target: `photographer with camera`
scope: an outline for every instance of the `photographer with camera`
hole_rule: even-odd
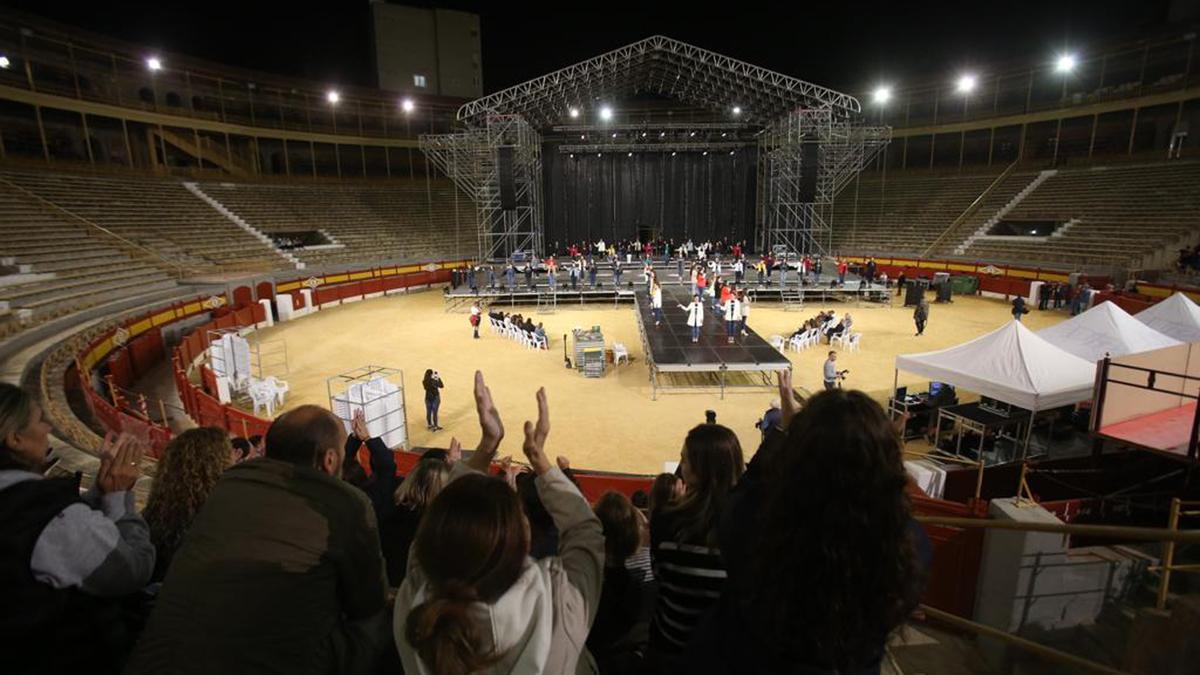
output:
[[[837,355],[837,351],[830,351],[823,368],[823,377],[824,387],[827,391],[839,387],[841,382],[849,372],[849,370],[844,370],[838,371],[835,366]]]
[[[442,429],[438,423],[438,410],[440,406],[440,390],[444,385],[438,373],[431,369],[427,369],[422,381],[425,394],[425,403],[427,419],[427,428],[431,431],[438,431]]]

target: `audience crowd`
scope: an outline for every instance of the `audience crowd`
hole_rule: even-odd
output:
[[[0,563],[6,603],[0,633],[9,651],[6,672],[196,673],[249,672],[326,673],[879,673],[886,638],[916,607],[929,561],[929,542],[911,515],[898,433],[880,406],[861,392],[837,389],[800,401],[786,372],[780,376],[778,397],[761,421],[762,443],[750,462],[732,429],[710,422],[682,432],[678,472],[657,475],[648,493],[605,493],[591,506],[578,488],[567,457],[550,458],[550,406],[545,390],[536,391],[538,415],[517,433],[522,463],[500,454],[507,430],[482,374],[476,373],[473,391],[481,438],[468,454],[458,441],[426,453],[402,479],[391,450],[356,415],[349,434],[333,413],[315,406],[301,406],[278,416],[263,439],[231,439],[213,427],[189,430],[174,438],[162,454],[144,511],[135,509],[132,489],[139,476],[142,444],[127,435],[105,439],[92,489],[81,493],[78,478],[45,478],[50,429],[34,399],[18,387],[0,384]],[[805,326],[822,327],[831,317],[814,317]]]

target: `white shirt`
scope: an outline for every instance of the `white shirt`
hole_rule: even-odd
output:
[[[741,318],[744,319],[748,318],[749,313],[750,309],[750,297],[747,295],[743,300],[739,301],[740,303]]]
[[[699,327],[703,325],[703,303],[693,300],[689,305],[685,306],[680,305],[681,308],[688,312],[687,325],[694,327]]]
[[[657,287],[651,290],[651,304],[653,308],[662,308],[662,292],[661,287]]]
[[[725,304],[725,321],[735,321],[739,319],[741,315],[740,312],[740,304],[736,298],[731,297]]]

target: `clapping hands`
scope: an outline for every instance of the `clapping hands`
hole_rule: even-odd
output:
[[[145,443],[127,434],[123,433],[115,437],[111,435],[106,436],[99,452],[100,460],[100,467],[95,480],[95,487],[104,494],[131,490],[140,475],[139,463],[145,449]]]

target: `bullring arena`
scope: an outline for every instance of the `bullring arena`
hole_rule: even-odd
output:
[[[723,672],[1188,673],[1197,661],[1200,419],[1200,170],[1200,74],[1193,9],[1163,10],[1150,37],[1113,24],[1107,36],[1040,55],[1013,46],[973,68],[926,69],[919,81],[825,69],[813,75],[857,82],[843,91],[804,79],[795,54],[676,39],[669,22],[648,20],[645,38],[613,38],[592,55],[571,44],[491,73],[479,63],[515,49],[522,32],[496,28],[500,48],[481,41],[481,14],[373,2],[369,14],[372,70],[339,85],[137,45],[123,32],[0,9],[0,450],[0,494],[9,595],[33,617],[47,597],[128,611],[99,659],[111,672],[250,671],[260,658],[332,672],[456,671],[428,648],[449,631],[416,629],[434,597],[485,613],[493,652],[455,641],[476,672],[552,672],[555,657],[568,671],[610,673]],[[77,670],[74,632],[13,620],[37,655],[14,672]],[[308,592],[333,629],[303,616],[261,616],[276,582]],[[509,616],[504,598],[539,583],[580,601]],[[457,578],[463,537],[496,528],[486,560]],[[278,648],[238,642],[238,620],[279,629]],[[304,652],[357,630],[380,631],[381,644]],[[482,372],[506,434],[497,449],[488,398],[474,387]],[[610,590],[632,582],[641,596],[622,615]],[[128,586],[109,587],[104,566],[126,565]],[[461,476],[474,471],[506,477],[514,491]],[[531,423],[539,419],[538,388],[546,390],[551,432]],[[493,511],[476,522],[446,504]],[[742,45],[761,36],[732,23]],[[338,586],[314,592],[306,573]],[[802,590],[776,574],[815,580]]]

